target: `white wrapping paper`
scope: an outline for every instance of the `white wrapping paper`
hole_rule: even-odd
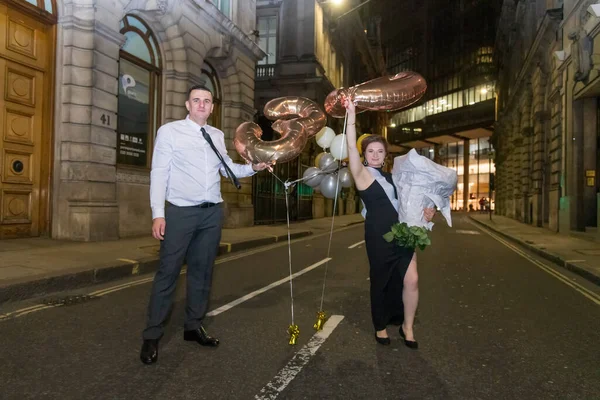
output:
[[[431,208],[435,205],[445,218],[449,226],[452,226],[450,202],[450,198],[457,186],[457,172],[452,169],[442,166],[419,154],[412,148],[407,154],[395,158],[392,173],[393,180],[397,190],[399,203],[398,208],[399,222],[405,222],[409,226],[415,226],[424,227],[431,230],[434,224],[425,220],[424,215],[424,208]]]

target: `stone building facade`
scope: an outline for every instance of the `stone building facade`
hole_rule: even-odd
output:
[[[12,176],[4,176],[0,186],[3,206],[0,227],[1,237],[49,235],[54,238],[81,241],[110,240],[149,233],[152,212],[149,206],[149,178],[153,140],[158,125],[186,117],[185,102],[189,85],[201,83],[214,88],[216,104],[211,123],[224,131],[232,159],[239,160],[230,139],[236,127],[254,116],[254,77],[256,61],[265,56],[256,42],[255,30],[256,0],[98,0],[93,2],[82,0],[37,1],[37,7],[26,1],[14,0],[0,6],[0,15],[9,26],[9,35],[0,54],[0,63],[6,64],[4,72],[15,83],[3,89],[7,94],[14,93],[14,104],[5,105],[5,111],[14,115],[14,129],[6,131],[2,145]],[[226,204],[226,227],[253,225],[252,186],[250,177],[239,192],[223,181],[223,194]]]
[[[497,213],[537,226],[560,232],[581,231],[596,232],[598,224],[599,156],[598,95],[600,95],[600,36],[600,4],[596,1],[554,0],[504,2],[498,37],[497,47],[500,51],[500,74],[498,87],[497,122],[493,140],[496,149],[497,183]]]

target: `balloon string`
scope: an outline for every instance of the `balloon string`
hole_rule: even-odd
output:
[[[294,325],[294,302],[293,289],[292,266],[291,239],[290,228],[290,217],[288,197],[288,191],[285,187],[285,198],[286,210],[287,226],[288,248],[289,272],[290,291],[291,305],[291,325]]]
[[[294,306],[293,285],[293,281],[292,260],[291,243],[290,222],[289,201],[288,199],[289,195],[288,190],[288,186],[287,182],[282,181],[273,171],[269,170],[270,173],[280,182],[284,185],[286,212],[287,229],[288,249],[289,276],[290,289],[291,309],[291,325],[294,325]]]
[[[332,219],[328,245],[327,258],[329,260],[330,256],[334,224],[337,206],[337,201],[339,196],[338,192],[340,179],[339,178],[339,172],[337,175],[335,194]],[[319,311],[323,312],[323,307],[324,299],[327,277],[329,261],[325,263],[325,268],[323,282],[322,293]],[[347,118],[348,114],[346,111],[344,122],[343,135],[345,135]],[[340,157],[342,157],[343,152],[344,140],[342,140],[340,152]]]
[[[285,194],[285,206],[288,228],[288,258],[290,266],[290,295],[292,310],[292,325],[294,325],[294,281],[292,278],[292,238],[290,232],[290,208],[288,200],[288,192],[286,187]]]
[[[305,181],[306,180],[311,179],[323,173],[322,171],[318,172],[315,173],[309,176],[294,180],[295,181],[290,181],[286,180],[286,181],[281,180],[278,176],[271,171],[269,171],[279,182],[283,184],[286,189],[290,186],[299,182]]]

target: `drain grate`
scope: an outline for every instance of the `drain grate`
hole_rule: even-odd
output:
[[[70,296],[44,299],[42,302],[43,304],[53,306],[69,306],[73,305],[80,304],[93,300],[101,298],[97,296],[85,295],[74,295]]]

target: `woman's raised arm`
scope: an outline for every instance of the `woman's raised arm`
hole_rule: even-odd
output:
[[[349,167],[355,182],[356,188],[359,190],[365,190],[371,185],[374,179],[370,172],[367,170],[361,162],[359,153],[356,145],[357,141],[355,124],[356,118],[355,105],[347,99],[344,102],[344,106],[347,110],[346,127],[346,134],[349,162]]]

